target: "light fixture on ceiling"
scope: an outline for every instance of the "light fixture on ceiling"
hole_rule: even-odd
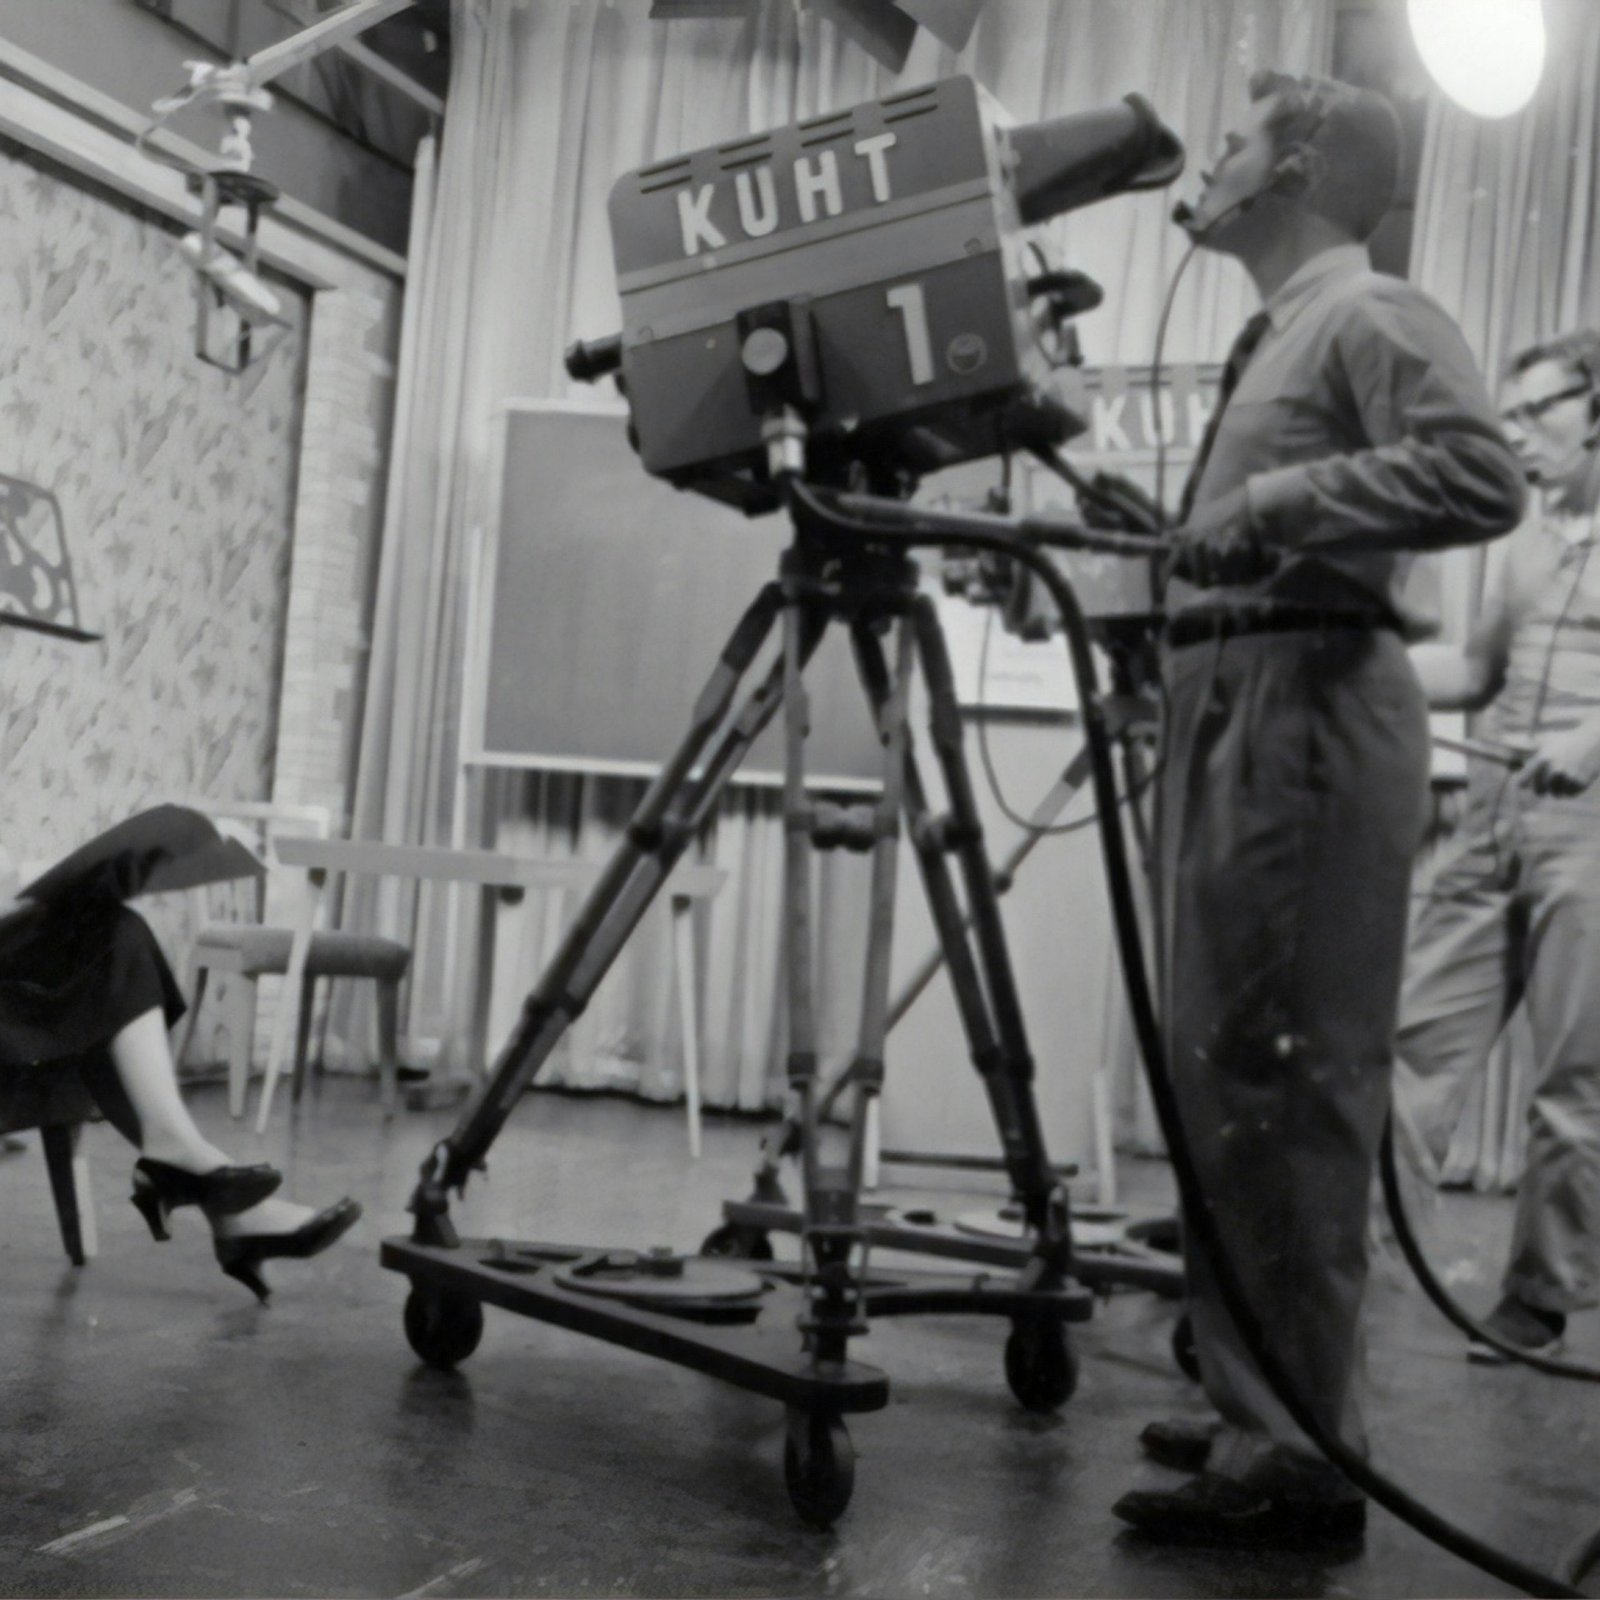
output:
[[[1537,89],[1546,56],[1546,29],[1541,0],[1406,0],[1410,29],[1424,64],[1440,88],[1465,110],[1484,118],[1502,118],[1525,108]]]
[[[184,172],[190,192],[199,200],[196,226],[178,239],[177,252],[195,274],[197,312],[194,345],[199,359],[237,374],[267,356],[290,328],[280,296],[261,277],[258,238],[260,218],[280,197],[277,187],[253,171],[252,116],[271,109],[274,100],[264,85],[329,48],[352,49],[357,36],[412,4],[414,0],[348,0],[330,10],[321,10],[301,30],[239,62],[185,62],[189,80],[180,90],[153,102],[154,119],[139,135],[135,148]],[[213,164],[200,164],[183,154],[163,150],[153,142],[175,115],[197,105],[215,108],[228,126]],[[223,217],[234,249],[222,243]]]

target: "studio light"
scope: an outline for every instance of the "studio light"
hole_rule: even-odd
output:
[[[192,231],[178,241],[178,251],[193,268],[210,280],[227,304],[231,305],[239,316],[251,323],[271,323],[283,320],[281,298],[237,256],[214,241],[208,242],[200,232]]]
[[[266,357],[291,328],[281,298],[261,277],[258,236],[261,217],[280,197],[276,186],[253,171],[252,121],[256,114],[271,111],[274,101],[264,85],[333,47],[354,51],[358,36],[410,5],[413,0],[348,0],[334,9],[322,11],[295,33],[238,62],[186,61],[187,82],[179,89],[152,102],[153,120],[139,132],[134,149],[184,173],[190,193],[198,200],[197,226],[176,240],[177,253],[194,273],[196,296],[195,353],[202,361],[237,374]],[[213,163],[193,161],[188,155],[159,147],[153,142],[172,118],[194,107],[210,107],[220,114],[227,127]],[[230,249],[219,238],[224,215],[229,219]]]
[[[1507,117],[1526,106],[1537,89],[1546,55],[1546,29],[1541,0],[1407,0],[1410,29],[1425,66],[1440,88],[1456,103],[1475,115],[1487,118]]]

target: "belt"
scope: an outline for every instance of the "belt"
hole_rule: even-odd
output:
[[[1179,648],[1195,644],[1220,642],[1233,637],[1283,632],[1361,631],[1400,631],[1397,620],[1384,612],[1358,608],[1328,609],[1288,604],[1269,604],[1256,606],[1179,612],[1167,622],[1163,636],[1167,646]]]

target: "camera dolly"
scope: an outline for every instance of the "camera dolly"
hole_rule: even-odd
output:
[[[872,1315],[936,1311],[996,1315],[1011,1322],[1003,1363],[1013,1394],[1028,1409],[1053,1410],[1071,1397],[1079,1370],[1066,1325],[1090,1317],[1093,1298],[1078,1276],[1068,1195],[1049,1159],[1031,1083],[1034,1069],[967,762],[950,658],[933,602],[918,590],[916,565],[903,552],[814,518],[795,505],[795,536],[779,571],[742,616],[699,696],[684,739],[639,804],[620,844],[527,1001],[506,1047],[452,1132],[427,1157],[411,1201],[413,1234],[384,1241],[381,1263],[411,1279],[404,1331],[424,1362],[451,1368],[477,1348],[485,1303],[675,1362],[780,1401],[789,1414],[783,1466],[790,1499],[803,1520],[825,1527],[844,1511],[853,1489],[853,1457],[843,1417],[887,1405],[888,1378],[848,1355]],[[460,1238],[450,1216],[450,1193],[459,1193],[703,825],[750,744],[782,708],[785,734],[784,822],[789,1044],[786,1066],[803,1174],[799,1266],[568,1245]],[[873,1228],[860,1203],[868,1110],[883,1081],[893,910],[902,829],[911,842],[955,989],[970,1053],[986,1090],[1026,1239],[996,1273],[926,1274],[872,1269]],[[824,1120],[816,1043],[811,897],[812,851],[841,847],[870,856],[871,887],[862,1012],[843,1128]],[[882,791],[870,802],[845,806],[810,796],[805,786],[806,666],[831,622],[845,625],[883,750]],[[910,679],[918,667],[928,688],[930,731],[949,809],[932,811],[908,723]],[[747,688],[746,679],[774,628],[782,649]],[[798,1328],[798,1349],[780,1349],[783,1328]],[[952,860],[966,892],[964,916]]]
[[[1109,692],[1104,698],[1108,728],[1121,753],[1135,841],[1140,856],[1148,862],[1150,839],[1137,801],[1150,782],[1144,756],[1156,724],[1154,648],[1164,616],[1157,612],[1128,612],[1091,618],[1088,629],[1110,665]],[[945,1219],[929,1208],[864,1203],[861,1216],[871,1244],[877,1248],[1016,1270],[1025,1268],[1029,1249],[1023,1208],[1012,1201],[992,1214]],[[1087,1288],[1106,1296],[1120,1287],[1148,1291],[1166,1300],[1182,1299],[1185,1275],[1176,1251],[1176,1225],[1169,1218],[1146,1218],[1120,1228],[1080,1208],[1074,1210],[1074,1277]],[[792,1115],[763,1139],[748,1198],[723,1202],[723,1222],[701,1242],[702,1255],[771,1260],[771,1234],[797,1234],[804,1226],[804,1214],[791,1204],[782,1182],[782,1161],[800,1154],[803,1131]],[[1032,826],[993,871],[995,896],[1007,895],[1021,866],[1089,775],[1088,747],[1078,751],[1030,819]],[[891,1032],[945,964],[943,942],[911,973],[890,1005],[885,1032]],[[1174,1325],[1171,1346],[1175,1363],[1191,1380],[1199,1377],[1190,1318],[1181,1312]],[[853,1067],[845,1067],[819,1098],[818,1117],[827,1118],[853,1083]],[[990,1170],[1004,1165],[988,1159],[963,1158],[960,1163]]]

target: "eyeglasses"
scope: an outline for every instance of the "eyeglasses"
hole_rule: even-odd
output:
[[[1503,422],[1519,425],[1537,420],[1561,402],[1591,393],[1591,386],[1585,381],[1541,398],[1522,402],[1501,411],[1500,416]]]

